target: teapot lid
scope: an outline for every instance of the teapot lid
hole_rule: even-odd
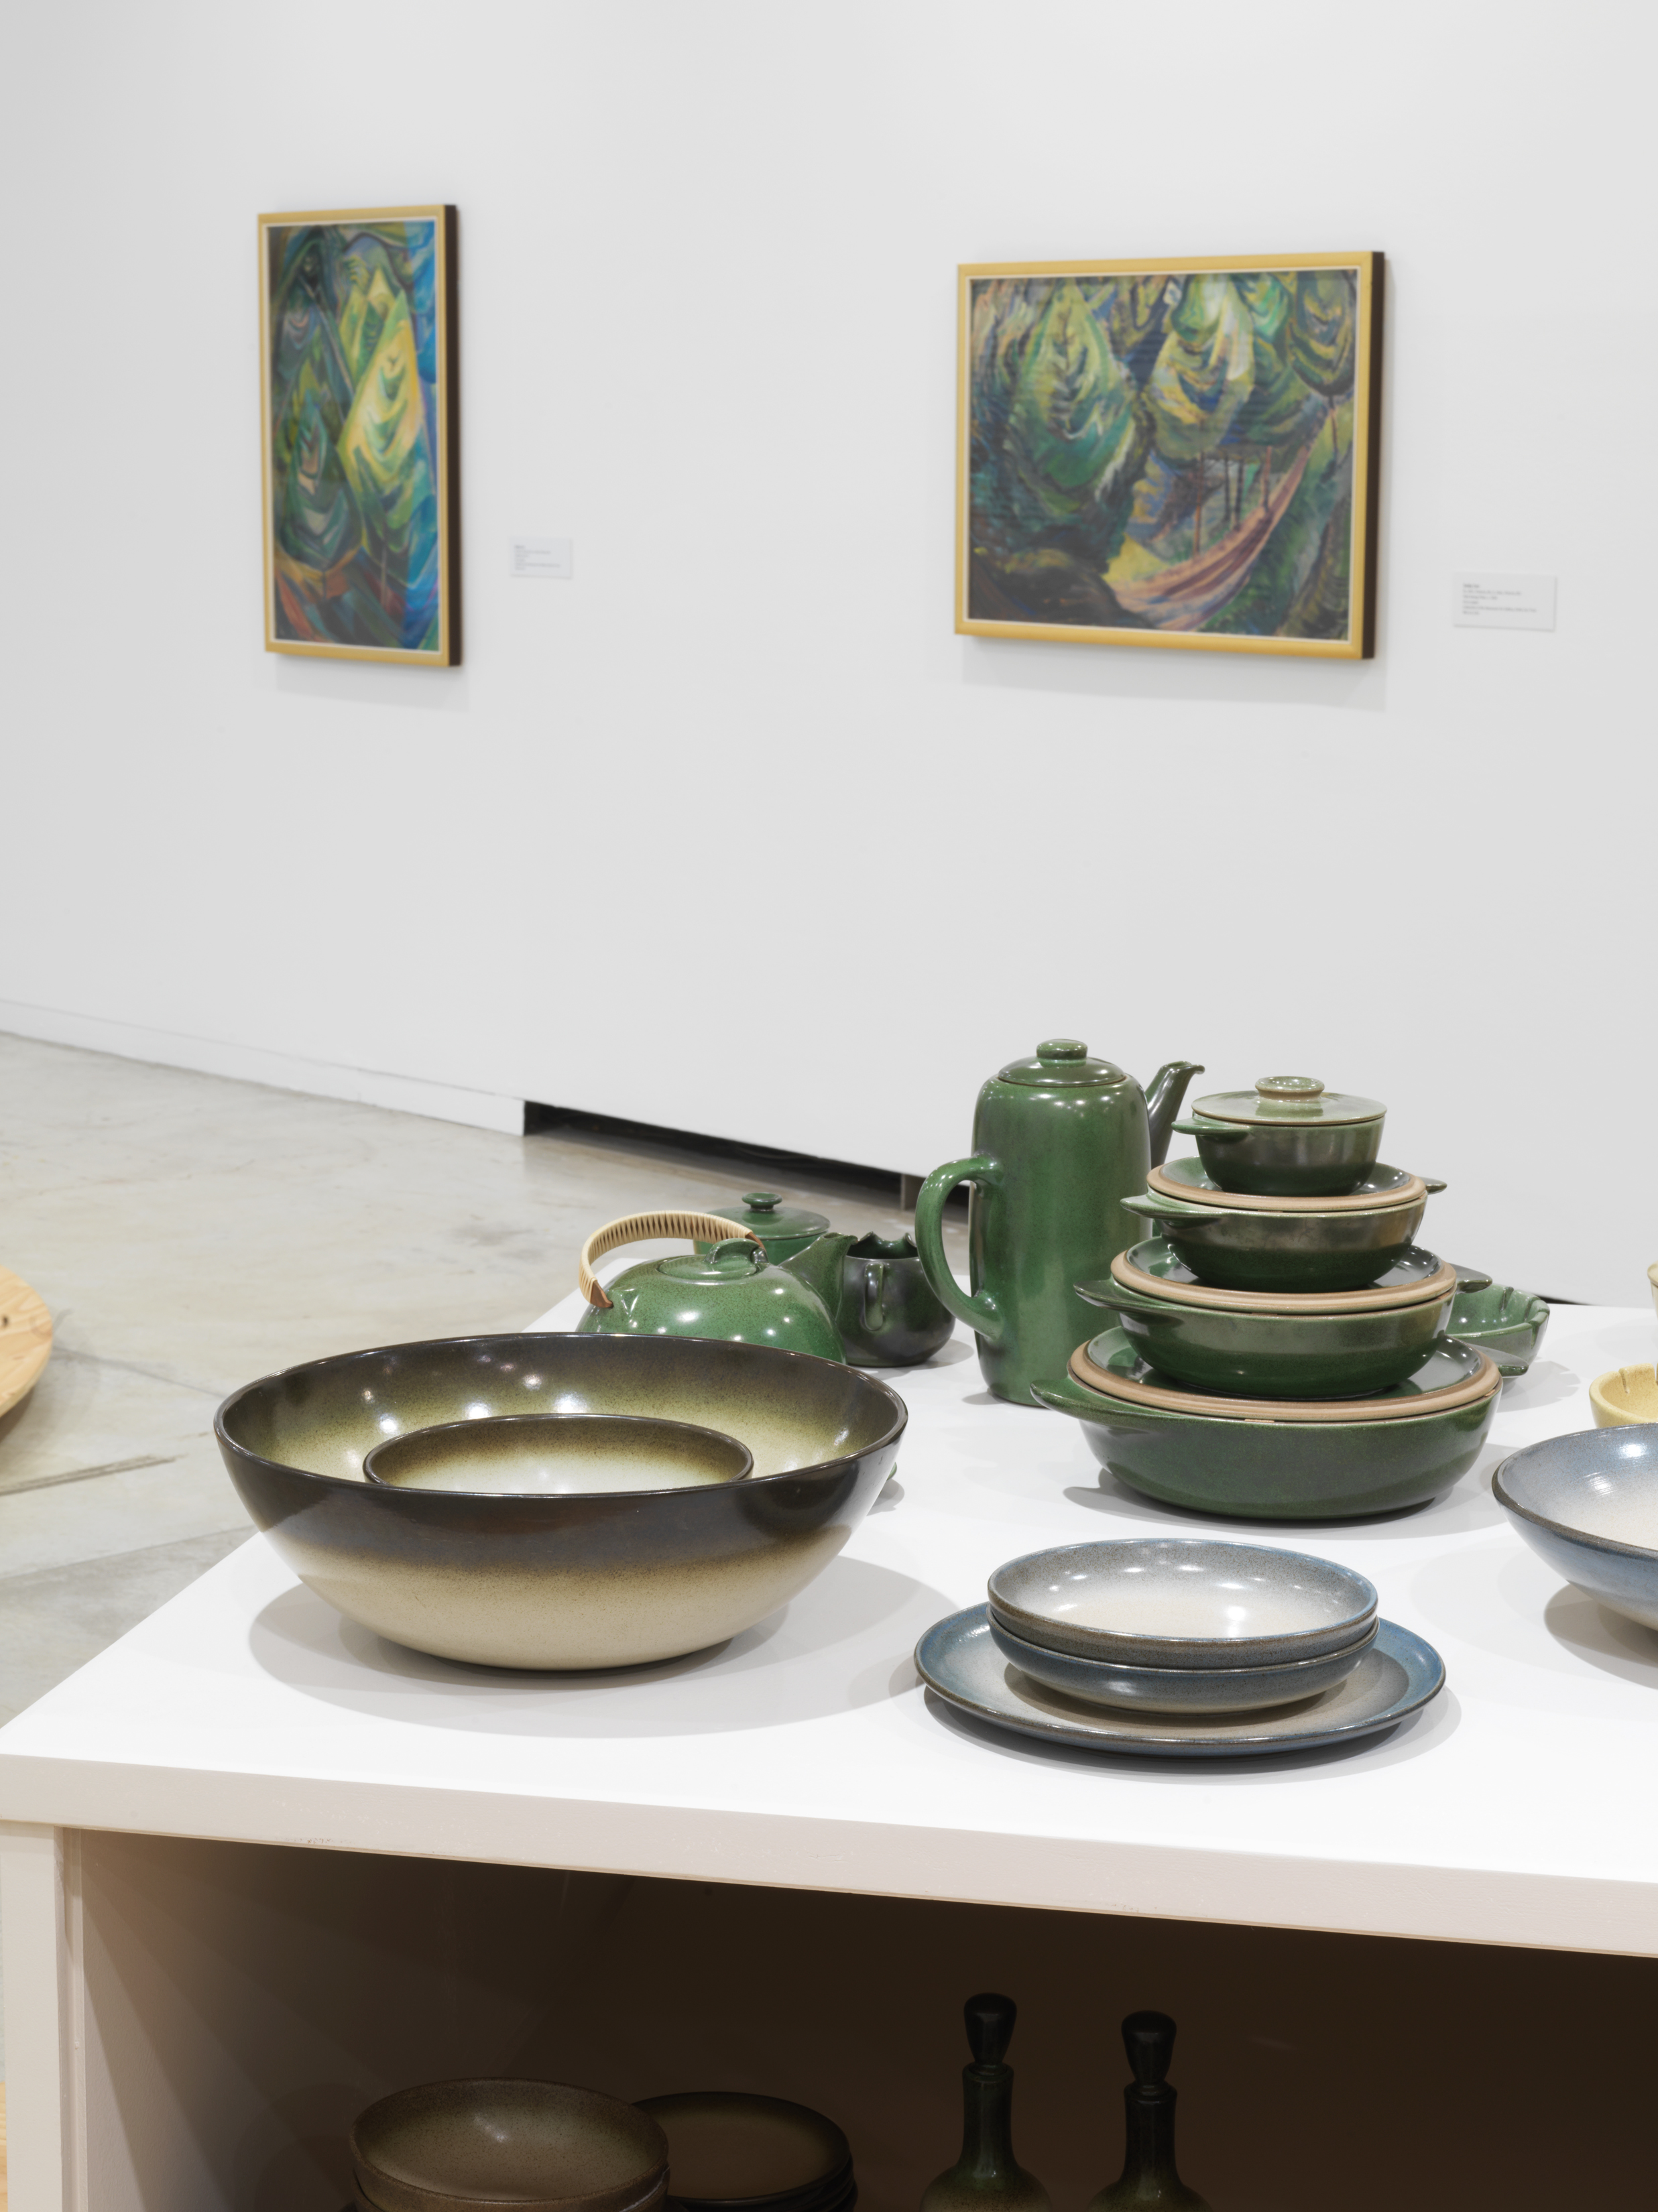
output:
[[[1387,1110],[1381,1102],[1356,1095],[1327,1092],[1320,1079],[1301,1076],[1272,1076],[1258,1079],[1253,1092],[1217,1093],[1198,1100],[1192,1110],[1200,1117],[1263,1126],[1335,1126],[1381,1120]]]
[[[1103,1087],[1125,1082],[1125,1072],[1109,1061],[1089,1056],[1086,1044],[1072,1038],[1055,1038],[1040,1042],[1033,1057],[1009,1063],[999,1071],[997,1080],[1032,1087]]]
[[[740,1204],[721,1205],[713,1209],[721,1218],[731,1221],[761,1239],[792,1237],[812,1239],[829,1230],[829,1218],[821,1213],[785,1205],[778,1194],[769,1191],[752,1191],[743,1194]]]
[[[768,1264],[763,1245],[746,1239],[731,1238],[714,1243],[706,1253],[695,1252],[664,1259],[657,1263],[657,1272],[675,1280],[708,1285],[746,1281]]]

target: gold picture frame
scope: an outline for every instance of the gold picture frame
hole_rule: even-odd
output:
[[[1368,252],[969,264],[959,268],[958,461],[955,629],[971,635],[1350,659],[1375,654],[1384,256]]]
[[[271,653],[448,668],[460,660],[456,258],[456,210],[449,204],[265,214],[258,218],[260,298],[265,647]]]

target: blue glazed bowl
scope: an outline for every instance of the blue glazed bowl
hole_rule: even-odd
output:
[[[1375,1640],[1378,1624],[1374,1616],[1354,1639],[1338,1650],[1308,1658],[1254,1667],[1187,1668],[1133,1664],[1081,1657],[1028,1642],[1013,1633],[991,1607],[989,1632],[1004,1657],[1036,1680],[1088,1702],[1154,1712],[1207,1714],[1259,1710],[1320,1694],[1347,1679]]]
[[[1658,1424],[1575,1432],[1530,1446],[1503,1462],[1493,1474],[1493,1493],[1510,1514],[1521,1537],[1556,1572],[1606,1607],[1649,1627],[1658,1628]]]

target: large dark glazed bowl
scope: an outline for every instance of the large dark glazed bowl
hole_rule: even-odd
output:
[[[687,1338],[525,1334],[430,1341],[365,1351],[311,1363],[245,1386],[221,1406],[215,1429],[228,1471],[252,1517],[299,1577],[347,1617],[397,1642],[448,1658],[512,1668],[576,1669],[641,1664],[707,1647],[755,1624],[802,1589],[838,1554],[892,1471],[907,1416],[902,1400],[876,1377],[834,1362],[754,1344]],[[363,1456],[387,1437],[457,1419],[550,1412],[649,1414],[734,1435],[754,1456],[754,1474],[736,1482],[653,1492],[496,1497],[374,1486],[362,1478]]]
[[[1420,1504],[1448,1490],[1476,1461],[1493,1415],[1497,1394],[1427,1416],[1339,1423],[1229,1419],[1172,1413],[1112,1400],[1065,1376],[1033,1386],[1039,1402],[1078,1420],[1096,1461],[1129,1487],[1180,1509],[1250,1519],[1297,1521],[1363,1517]],[[1117,1352],[1128,1373],[1146,1371],[1123,1340]]]

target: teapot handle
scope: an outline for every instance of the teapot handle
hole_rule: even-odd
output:
[[[712,1214],[678,1211],[645,1212],[619,1218],[592,1233],[581,1249],[578,1273],[579,1287],[590,1307],[609,1310],[613,1302],[594,1273],[594,1262],[613,1250],[629,1243],[676,1238],[716,1242],[740,1239],[759,1244],[761,1240],[742,1226]]]
[[[925,1278],[942,1304],[990,1344],[1000,1343],[1005,1330],[1005,1321],[992,1296],[983,1287],[972,1296],[963,1290],[953,1273],[943,1248],[942,1215],[946,1199],[957,1185],[965,1182],[981,1187],[993,1186],[1000,1177],[997,1162],[987,1156],[973,1156],[941,1165],[929,1176],[917,1195],[914,1210],[915,1239]]]

